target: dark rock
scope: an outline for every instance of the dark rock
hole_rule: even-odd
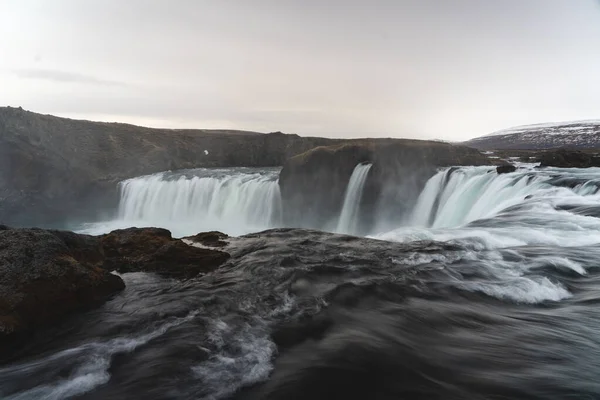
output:
[[[515,172],[516,171],[516,167],[514,165],[510,164],[507,164],[499,166],[496,169],[497,174],[502,174]]]
[[[538,157],[541,167],[549,167],[547,166],[566,168],[577,168],[600,167],[600,159],[597,155],[575,150],[559,149],[554,151],[548,151],[543,153]]]
[[[209,232],[203,232],[196,235],[184,238],[185,239],[201,244],[208,247],[223,247],[227,246],[227,242],[223,240],[229,238],[229,236],[221,232],[215,231]]]
[[[99,239],[90,236],[78,235],[69,232],[47,231],[39,229],[0,229],[0,349],[7,338],[14,337],[51,323],[71,312],[99,304],[115,293],[123,289],[124,284],[121,278],[99,267],[102,261],[102,250]]]
[[[206,273],[212,271],[221,265],[229,258],[229,254],[220,251],[194,247],[189,245],[178,239],[173,239],[169,230],[158,228],[128,228],[130,229],[117,230],[101,237],[102,244],[105,256],[103,267],[109,270],[115,270],[123,273],[140,271],[157,273],[163,276],[186,279],[191,278],[201,273]]]

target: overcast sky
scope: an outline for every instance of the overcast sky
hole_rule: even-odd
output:
[[[600,2],[596,0],[295,0],[101,0],[0,0],[0,105],[20,106],[33,111],[77,118],[123,122],[160,127],[230,128],[338,137],[383,136],[463,140],[515,125],[552,121],[600,119]]]

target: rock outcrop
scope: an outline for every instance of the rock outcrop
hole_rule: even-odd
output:
[[[28,226],[63,227],[67,221],[83,222],[113,211],[118,200],[117,182],[127,178],[169,170],[203,167],[232,167],[241,166],[254,167],[281,166],[287,158],[321,145],[336,143],[335,139],[309,138],[279,133],[262,134],[254,132],[214,130],[176,130],[144,128],[125,124],[90,122],[37,114],[17,108],[3,107],[0,111],[0,223],[16,226]]]
[[[501,165],[496,168],[496,172],[499,174],[502,174],[514,172],[516,171],[516,167],[514,165],[510,164],[503,164],[505,165]]]
[[[575,150],[560,149],[553,151],[547,151],[538,155],[538,159],[541,167],[549,167],[574,168],[579,168],[600,167],[600,156]]]
[[[184,238],[185,240],[202,245],[202,246],[216,248],[221,248],[227,246],[226,240],[229,236],[221,232],[215,231],[211,231],[209,232],[204,232],[188,237]]]
[[[482,165],[491,164],[489,160],[477,150],[463,146],[457,146],[441,142],[397,139],[385,140],[358,140],[335,146],[319,147],[289,159],[284,165],[279,182],[282,196],[285,225],[300,227],[318,227],[331,230],[339,215],[345,191],[354,168],[360,163],[368,162],[373,164],[368,174],[361,206],[363,210],[361,224],[365,231],[370,230],[377,221],[387,221],[391,224],[396,224],[403,216],[403,212],[412,206],[425,183],[435,172],[438,167],[457,165]]]
[[[27,333],[41,326],[49,324],[69,313],[101,303],[124,288],[124,284],[120,277],[110,273],[102,267],[104,259],[103,250],[98,240],[92,236],[79,235],[69,232],[48,231],[39,229],[12,229],[3,226],[0,230],[0,349],[5,338]]]
[[[152,272],[166,277],[186,279],[212,271],[229,259],[229,254],[221,251],[191,246],[181,240],[173,239],[169,230],[154,228],[133,228],[115,231],[100,237],[89,236],[66,231],[12,228],[0,224],[0,349],[13,338],[32,332],[41,327],[52,324],[70,313],[100,304],[125,287],[122,279],[110,271],[127,272]],[[215,236],[211,233],[205,237]]]
[[[221,265],[229,258],[229,254],[221,251],[190,246],[181,240],[172,238],[170,231],[159,228],[128,228],[130,229],[117,230],[101,237],[101,241],[105,256],[103,267],[108,270],[115,270],[122,273],[143,271],[156,273],[166,277],[181,278],[185,279],[194,277],[200,273],[206,273],[212,271]]]

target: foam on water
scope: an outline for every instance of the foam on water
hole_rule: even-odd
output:
[[[5,384],[9,384],[13,377],[25,374],[35,376],[40,368],[48,369],[54,365],[58,366],[66,362],[77,365],[69,377],[49,384],[42,383],[26,390],[11,395],[0,393],[0,397],[7,400],[35,400],[40,399],[59,400],[83,394],[109,381],[110,377],[108,371],[113,355],[120,353],[129,352],[146,343],[165,334],[168,330],[190,321],[198,314],[194,312],[183,318],[176,318],[158,325],[155,329],[135,337],[121,337],[105,342],[93,342],[69,349],[32,362],[11,366],[5,369],[0,369],[0,389]]]
[[[193,372],[201,382],[202,391],[200,399],[211,400],[220,399],[235,393],[239,388],[266,380],[273,367],[271,360],[276,351],[276,345],[270,340],[268,327],[256,317],[253,322],[235,326],[221,320],[216,320],[211,323],[209,334],[209,341],[212,347],[212,355],[210,359],[192,368]]]

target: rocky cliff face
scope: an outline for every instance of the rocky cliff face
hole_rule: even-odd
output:
[[[287,158],[321,145],[336,143],[335,139],[307,138],[279,133],[264,134],[239,131],[152,129],[123,124],[82,121],[37,114],[17,108],[0,107],[0,222],[15,225],[31,225],[50,226],[63,223],[67,219],[84,220],[96,217],[96,213],[115,209],[117,181],[133,177],[168,170],[204,167],[265,166],[281,166]]]
[[[456,165],[488,165],[491,161],[475,149],[439,142],[396,139],[398,140],[364,140],[350,141],[341,145],[315,148],[290,159],[285,163],[280,176],[280,185],[283,201],[285,225],[299,227],[318,227],[330,229],[338,218],[348,182],[356,165],[365,162],[372,163],[364,189],[361,207],[362,220],[360,224],[365,232],[372,230],[376,224],[397,224],[404,215],[404,211],[412,207],[425,183],[434,173],[437,167]]]

